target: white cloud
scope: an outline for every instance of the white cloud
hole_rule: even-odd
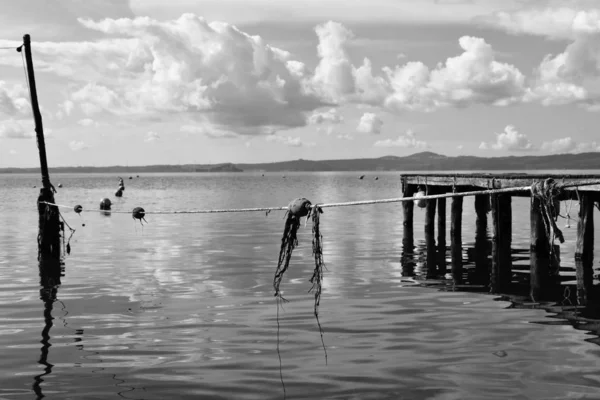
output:
[[[566,7],[546,8],[530,8],[512,12],[501,11],[485,17],[477,18],[482,22],[501,29],[513,34],[528,34],[546,37],[552,39],[575,39],[578,35],[587,34],[600,33],[600,10],[596,9],[584,10],[578,9]]]
[[[32,121],[9,119],[8,120],[0,121],[0,138],[21,139],[27,139],[35,137],[35,132],[34,127]]]
[[[399,135],[397,139],[394,140],[390,139],[376,141],[374,144],[375,147],[400,147],[405,148],[424,149],[429,147],[427,143],[428,142],[417,140],[415,134],[412,130],[407,130],[404,135]]]
[[[17,117],[31,116],[31,104],[29,100],[29,96],[27,90],[21,85],[11,84],[0,80],[0,121],[3,116],[12,118]]]
[[[593,152],[600,151],[600,146],[597,142],[585,143],[578,143],[571,137],[566,137],[547,142],[543,142],[541,146],[541,150],[552,153],[570,153]]]
[[[94,127],[94,128],[99,126],[99,123],[89,118],[84,118],[86,119],[82,119],[77,122],[80,125],[86,127]]]
[[[15,155],[19,153],[15,150],[13,149],[11,149],[10,151],[9,149],[9,154],[11,155]]]
[[[197,125],[184,125],[179,129],[183,132],[194,134],[201,134],[207,137],[212,138],[237,138],[241,136],[234,132],[229,131],[216,128],[205,122]]]
[[[370,60],[365,58],[362,65],[357,68],[351,63],[347,50],[348,43],[355,37],[350,30],[340,23],[330,21],[316,27],[315,31],[319,40],[318,49],[319,61],[311,81],[313,90],[325,99],[333,103],[348,102],[354,102],[374,104],[380,104],[389,92],[389,85],[383,77],[374,76]]]
[[[81,141],[71,141],[70,143],[69,141],[69,146],[72,151],[80,151],[89,148],[89,146],[83,142]]]
[[[503,132],[496,134],[496,143],[490,143],[482,142],[479,148],[483,150],[498,150],[519,151],[536,150],[525,134],[519,133],[513,125],[507,125]]]
[[[320,124],[327,123],[338,124],[343,121],[343,117],[338,114],[336,108],[332,108],[324,112],[314,112],[308,119],[309,124]]]
[[[153,142],[161,138],[160,137],[156,132],[151,131],[146,133],[144,141],[148,143]]]
[[[375,113],[365,112],[361,118],[357,127],[357,131],[360,132],[370,134],[380,134],[383,125],[383,121]]]
[[[336,136],[338,139],[345,140],[354,140],[354,139],[351,135],[347,134],[339,134]]]
[[[279,143],[287,146],[296,147],[300,147],[304,146],[309,147],[315,146],[316,144],[311,142],[307,143],[302,142],[299,137],[292,138],[294,137],[288,136],[269,135],[265,137],[266,141]]]
[[[421,62],[409,62],[402,66],[397,66],[393,69],[388,67],[384,68],[393,89],[393,94],[386,99],[386,105],[390,108],[396,110],[416,110],[431,111],[441,107],[462,107],[478,103],[501,106],[520,101],[525,91],[525,76],[513,65],[496,61],[492,47],[481,38],[464,36],[459,39],[460,47],[464,50],[461,55],[448,58],[444,65],[440,64],[432,70]]]
[[[462,150],[464,147],[464,145],[460,144],[462,145],[457,145],[457,147],[455,147],[459,150]]]
[[[318,127],[317,130],[318,133],[324,133],[328,136],[332,135],[335,131],[334,127],[333,126],[330,126],[326,127]]]

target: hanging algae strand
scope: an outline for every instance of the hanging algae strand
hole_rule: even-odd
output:
[[[285,301],[279,289],[281,281],[285,272],[287,271],[293,250],[298,245],[297,232],[300,226],[300,219],[305,216],[308,218],[312,205],[310,201],[305,198],[299,198],[292,201],[288,206],[286,213],[286,218],[283,236],[282,237],[278,263],[273,282],[275,292],[274,296],[279,297]]]
[[[314,291],[315,300],[314,305],[314,314],[318,325],[322,343],[325,354],[325,360],[327,365],[327,353],[323,337],[324,332],[320,323],[318,311],[322,289],[323,273],[325,266],[323,258],[322,237],[320,230],[320,214],[323,213],[322,209],[316,204],[312,209],[312,217],[313,227],[312,231],[313,235],[313,239],[312,243],[313,247],[313,253],[315,261],[315,268],[310,281],[313,285],[309,291]]]

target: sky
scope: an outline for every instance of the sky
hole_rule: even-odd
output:
[[[31,106],[22,53],[15,52],[25,34],[31,34],[34,69],[50,167],[122,165],[252,163],[302,159],[312,160],[404,156],[427,150],[448,156],[469,155],[490,157],[600,151],[600,140],[596,133],[600,112],[600,2],[594,0],[171,0],[4,0],[0,21],[0,167],[36,167],[39,163]]]

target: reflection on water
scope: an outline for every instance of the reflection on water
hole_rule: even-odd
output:
[[[283,227],[283,214],[195,215],[147,215],[143,230],[128,214],[104,215],[63,213],[71,225],[81,224],[71,242],[72,251],[64,266],[37,266],[36,253],[37,218],[33,185],[38,177],[0,176],[0,208],[0,274],[6,278],[0,282],[0,398],[179,399],[283,399],[277,350],[277,313],[272,284]],[[406,234],[400,206],[394,204],[327,210],[321,217],[325,271],[319,315],[328,357],[325,365],[309,281],[314,268],[310,227],[301,227],[288,274],[281,284],[288,302],[280,312],[280,355],[288,399],[505,399],[509,398],[540,399],[591,398],[597,394],[600,332],[596,270],[579,268],[574,259],[575,229],[567,230],[561,250],[560,282],[550,298],[534,303],[529,296],[529,238],[527,202],[513,201],[513,278],[510,292],[490,295],[490,242],[488,220],[477,220],[471,199],[464,202],[461,264],[448,269],[452,256],[447,242],[443,256],[436,259],[435,276],[427,281],[423,210],[415,209],[414,236]],[[336,173],[268,175],[246,173],[226,175],[212,174],[151,175],[131,180],[121,198],[115,199],[112,210],[129,210],[140,205],[148,210],[243,207],[287,204],[292,198],[304,196],[315,202],[397,197],[401,190],[397,174],[378,173],[380,180],[358,180],[357,175]],[[111,196],[115,177],[101,175],[62,175],[58,202],[96,210],[101,197]]]

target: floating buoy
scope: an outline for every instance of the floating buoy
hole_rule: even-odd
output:
[[[375,180],[378,180],[380,178],[376,177],[375,176]]]
[[[111,200],[107,198],[103,198],[100,202],[100,210],[110,210],[112,205]]]
[[[421,198],[426,196],[425,192],[423,191],[419,191],[413,196],[417,199],[414,200],[414,203],[420,208],[425,208],[427,204],[427,199],[421,199]]]
[[[132,212],[132,217],[134,220],[136,219],[140,220],[140,223],[143,225],[141,221],[145,221],[146,223],[148,222],[144,219],[145,215],[145,210],[141,207],[135,207]]]
[[[288,206],[288,211],[290,214],[299,218],[308,215],[311,209],[312,203],[308,199],[304,198],[299,198],[292,201]]]
[[[132,179],[132,176],[129,176],[129,179]]]
[[[359,178],[360,180],[364,179],[365,175],[361,175]]]
[[[78,214],[79,214],[83,211],[83,207],[80,205],[76,205],[74,208],[74,212]]]
[[[136,178],[139,178],[139,175],[136,175]]]
[[[60,188],[64,187],[63,186],[62,183],[59,183],[58,186]]]
[[[33,187],[34,188],[36,188],[35,184]]]
[[[123,189],[122,187],[118,187],[120,188],[115,192],[115,196],[118,197],[122,197],[123,193]]]

